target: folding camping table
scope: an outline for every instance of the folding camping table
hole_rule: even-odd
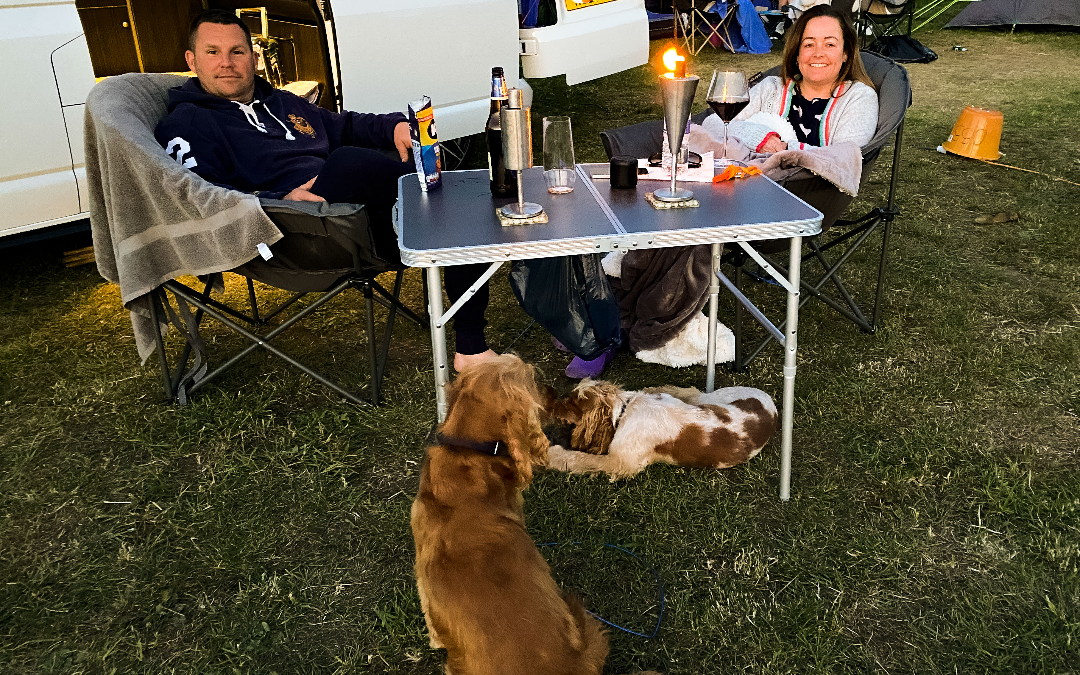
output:
[[[487,170],[443,172],[441,188],[423,193],[414,173],[401,177],[393,219],[404,264],[426,268],[429,318],[431,329],[438,420],[446,419],[447,405],[444,387],[448,379],[445,327],[450,318],[507,260],[549,257],[676,246],[711,244],[713,272],[710,287],[706,392],[714,390],[717,301],[721,282],[784,347],[780,497],[789,499],[796,347],[802,237],[821,232],[822,214],[764,176],[717,183],[685,183],[700,203],[700,207],[656,210],[645,201],[644,193],[667,185],[659,181],[639,181],[636,190],[611,189],[607,179],[592,179],[592,174],[608,173],[608,164],[584,164],[577,167],[579,183],[570,195],[548,195],[541,167],[527,170],[523,178],[525,200],[541,204],[549,216],[549,223],[501,226],[495,209],[513,200],[492,198]],[[786,320],[783,332],[764,316],[718,268],[724,243],[740,245],[788,292]],[[485,262],[492,264],[470,289],[444,313],[440,267]],[[782,276],[754,250],[749,241],[790,238],[789,279]]]

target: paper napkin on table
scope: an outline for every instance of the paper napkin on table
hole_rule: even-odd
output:
[[[713,151],[702,154],[701,166],[697,168],[689,168],[677,174],[677,180],[681,182],[712,182],[714,173],[714,166]],[[646,168],[649,173],[639,175],[639,180],[661,180],[670,182],[671,178],[670,168],[649,166],[647,159],[638,159],[639,168]]]

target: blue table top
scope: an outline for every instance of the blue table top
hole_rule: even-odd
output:
[[[540,204],[548,214],[548,223],[502,226],[496,214],[497,207],[515,200],[492,197],[487,170],[443,172],[443,186],[424,194],[414,173],[400,178],[395,223],[403,262],[414,267],[555,256],[628,249],[808,236],[819,233],[822,214],[764,176],[719,183],[679,183],[680,187],[692,190],[701,207],[656,210],[644,198],[645,193],[668,186],[664,181],[640,181],[634,190],[612,189],[607,178],[592,179],[592,191],[583,176],[608,172],[608,164],[579,165],[579,177],[574,192],[564,195],[547,194],[541,167],[526,170],[523,180],[525,200]]]

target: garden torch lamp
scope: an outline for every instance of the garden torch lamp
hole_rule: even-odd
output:
[[[654,196],[661,201],[672,202],[686,201],[694,197],[690,190],[676,188],[677,172],[677,160],[684,138],[684,134],[699,80],[697,76],[686,74],[686,59],[671,48],[664,55],[663,59],[668,70],[659,77],[662,92],[665,121],[668,134],[668,142],[672,157],[671,178],[671,189],[662,189],[654,191]]]

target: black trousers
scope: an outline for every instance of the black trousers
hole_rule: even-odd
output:
[[[331,153],[311,188],[311,192],[333,203],[352,203],[363,204],[367,207],[376,246],[379,251],[397,251],[397,243],[392,224],[392,207],[396,201],[398,178],[415,170],[412,162],[403,162],[372,149],[356,147],[342,147]],[[456,351],[462,354],[479,354],[488,349],[484,336],[484,329],[487,323],[484,316],[489,300],[488,288],[486,284],[457,312],[453,321]],[[445,289],[452,305],[482,274],[489,265],[481,264],[448,266],[444,270]]]

